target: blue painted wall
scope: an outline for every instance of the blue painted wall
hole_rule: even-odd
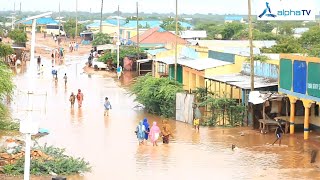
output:
[[[279,77],[279,70],[277,65],[271,64],[266,63],[258,61],[255,61],[254,67],[255,75],[261,77],[274,79],[278,79]],[[243,64],[242,70],[244,74],[250,75],[251,68],[249,63],[244,63],[246,64]]]

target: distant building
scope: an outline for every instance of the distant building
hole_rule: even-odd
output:
[[[58,21],[55,20],[51,17],[44,17],[42,18],[38,18],[36,21],[37,31],[40,32],[45,32],[46,30],[46,28],[48,24],[53,25],[57,25],[59,24]],[[23,20],[17,22],[16,24],[20,24],[25,25],[25,31],[30,32],[31,32],[32,28],[32,23],[31,19],[30,21],[22,21],[25,19],[21,19]]]
[[[225,23],[229,23],[236,22],[245,23],[244,18],[241,16],[225,16],[224,21],[225,19]]]
[[[179,33],[180,37],[188,41],[198,40],[202,40],[207,38],[207,32],[205,31],[198,31],[192,30],[189,30],[185,31],[180,31]],[[175,33],[175,31],[169,31],[172,32],[174,35]]]
[[[308,29],[310,28],[297,28],[293,29],[293,36],[297,38],[300,38],[302,35],[304,33],[310,30]]]
[[[168,44],[174,44],[176,41],[176,35],[159,27],[157,27],[155,28],[149,29],[139,36],[139,42],[141,47],[150,48],[159,47],[163,47]],[[179,37],[178,38],[177,40],[178,44],[187,44],[187,41]],[[137,42],[137,36],[135,36],[131,38],[131,41],[136,44]]]

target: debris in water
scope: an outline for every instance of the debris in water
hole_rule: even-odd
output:
[[[309,163],[315,163],[315,161],[318,151],[316,150],[312,150],[311,153],[311,162]]]

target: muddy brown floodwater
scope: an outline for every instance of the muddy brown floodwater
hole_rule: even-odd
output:
[[[66,66],[59,66],[59,80],[57,84],[52,81],[50,63],[45,64],[46,71],[42,77],[37,76],[35,71],[18,70],[15,80],[17,91],[12,104],[13,116],[20,119],[25,117],[27,100],[26,92],[29,90],[35,93],[29,98],[33,101],[34,116],[40,120],[41,127],[49,129],[50,134],[39,141],[45,143],[65,148],[70,155],[86,158],[92,166],[92,172],[79,176],[68,177],[69,180],[103,180],[107,179],[122,180],[149,179],[155,180],[162,179],[183,179],[187,180],[202,179],[293,179],[319,179],[319,158],[316,159],[316,163],[310,164],[310,151],[318,146],[308,142],[304,142],[299,134],[293,136],[285,135],[281,147],[269,145],[274,141],[273,133],[264,135],[247,128],[224,129],[220,128],[201,128],[200,133],[196,133],[191,125],[173,121],[169,121],[174,130],[174,138],[168,146],[160,143],[159,147],[154,147],[149,143],[145,146],[139,146],[134,132],[138,122],[145,117],[149,118],[149,122],[156,121],[161,124],[161,118],[133,108],[136,104],[133,97],[129,96],[127,91],[122,88],[118,80],[101,76],[83,74],[81,70],[86,58],[84,60],[68,62]],[[84,94],[83,107],[71,109],[68,100],[71,92],[75,92],[80,88]],[[110,99],[113,108],[108,118],[103,116],[103,103],[106,96]],[[61,80],[65,72],[68,76],[68,83],[66,88]],[[127,74],[124,84],[130,83],[130,75]],[[230,148],[233,143],[237,147],[233,152]],[[317,139],[317,135],[312,135],[312,139]],[[32,179],[51,179],[38,177]],[[244,132],[244,136],[239,135]]]

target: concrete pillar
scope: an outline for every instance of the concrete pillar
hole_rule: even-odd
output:
[[[290,134],[294,134],[295,120],[295,110],[296,98],[292,97],[289,97],[290,103]]]
[[[200,79],[198,74],[196,74],[196,88],[198,87],[202,87],[200,85]]]
[[[192,79],[192,74],[189,70],[188,72],[189,76],[188,85],[187,86],[189,91],[191,89]]]
[[[303,100],[304,107],[305,109],[304,124],[304,140],[310,139],[309,138],[309,127],[310,115],[309,117],[310,112],[310,108],[312,104],[312,102],[311,101]]]

